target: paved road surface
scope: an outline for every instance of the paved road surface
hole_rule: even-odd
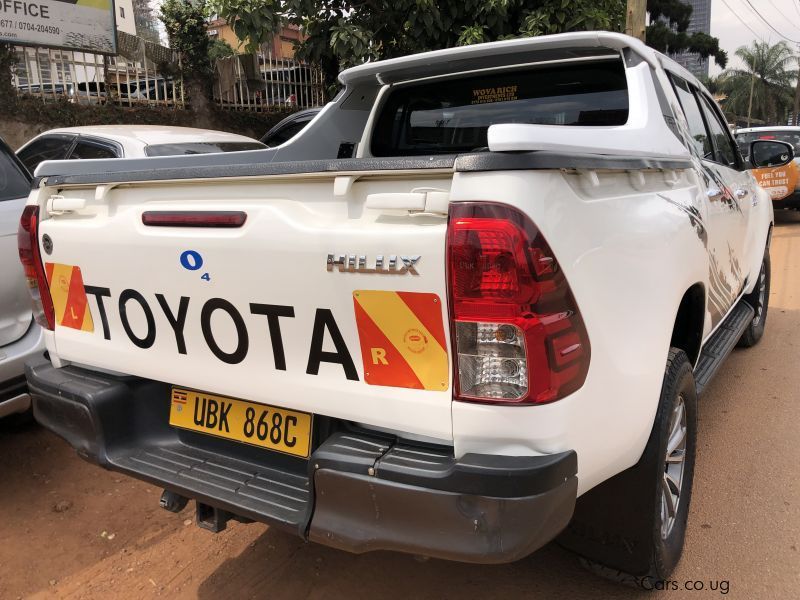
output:
[[[800,297],[800,214],[779,214],[773,242],[773,283],[766,337],[752,350],[737,350],[701,400],[697,470],[685,554],[674,576],[676,589],[654,594],[618,587],[582,571],[571,554],[552,544],[523,561],[503,566],[463,565],[390,553],[355,556],[302,542],[265,526],[233,524],[218,536],[194,527],[190,508],[178,517],[158,508],[158,489],[83,463],[62,441],[35,427],[19,430],[0,429],[0,598],[151,598],[155,597],[217,599],[262,598],[483,598],[691,598],[800,599]]]

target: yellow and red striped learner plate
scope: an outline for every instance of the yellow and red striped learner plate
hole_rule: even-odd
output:
[[[441,300],[436,294],[430,293],[360,290],[355,290],[353,294],[355,314],[361,348],[365,380],[368,384],[385,386],[442,391],[448,388],[449,366]]]
[[[46,263],[45,267],[50,293],[54,307],[56,323],[61,326],[88,332],[93,332],[94,328],[82,277],[80,267],[55,263]]]

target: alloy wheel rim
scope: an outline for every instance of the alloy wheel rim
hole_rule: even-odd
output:
[[[681,500],[683,479],[685,467],[686,443],[687,432],[686,407],[682,393],[675,401],[670,418],[664,468],[661,484],[661,536],[664,541],[668,538],[674,527]]]

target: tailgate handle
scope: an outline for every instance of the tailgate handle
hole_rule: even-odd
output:
[[[384,210],[420,213],[447,214],[449,202],[449,194],[447,190],[432,188],[415,188],[411,192],[393,193],[378,193],[366,195],[366,208]]]
[[[58,195],[52,195],[47,202],[47,212],[51,215],[59,215],[84,209],[86,205],[86,201],[85,198],[72,197],[65,197]]]

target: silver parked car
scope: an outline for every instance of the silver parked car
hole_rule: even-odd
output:
[[[44,349],[42,331],[34,321],[25,274],[21,265],[18,250],[18,230],[21,216],[30,188],[31,176],[9,147],[0,138],[0,417],[26,412],[31,407],[24,374],[24,365],[28,358]]]

